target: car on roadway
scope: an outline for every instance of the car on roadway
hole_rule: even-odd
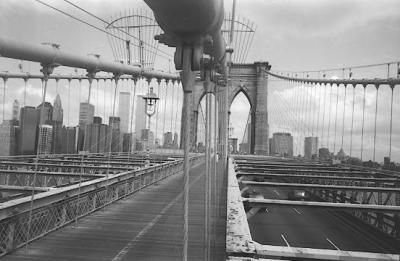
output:
[[[310,201],[311,199],[311,195],[308,191],[301,189],[294,189],[288,193],[288,200],[305,201]]]

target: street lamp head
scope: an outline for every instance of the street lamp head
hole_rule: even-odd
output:
[[[157,102],[159,99],[155,93],[153,91],[153,87],[150,87],[149,89],[149,93],[146,94],[143,98],[145,101],[145,111],[146,113],[149,117],[153,115],[156,111],[156,106]]]

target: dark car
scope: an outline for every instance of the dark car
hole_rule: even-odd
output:
[[[288,198],[289,200],[304,201],[309,201],[311,200],[311,196],[309,192],[305,190],[300,189],[296,189],[291,191],[288,193]]]

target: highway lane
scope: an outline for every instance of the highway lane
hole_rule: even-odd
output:
[[[282,246],[315,248],[384,253],[400,253],[400,243],[369,226],[359,221],[347,213],[340,211],[322,210],[318,209],[285,207],[274,207],[260,210],[256,215],[249,219],[249,225],[254,240],[262,244]],[[287,199],[288,189],[257,187],[256,191],[262,193],[265,198],[278,199]]]

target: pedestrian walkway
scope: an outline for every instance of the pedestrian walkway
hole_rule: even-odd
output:
[[[183,199],[182,190],[182,175],[178,174],[161,181],[107,207],[79,220],[77,225],[73,223],[30,244],[27,252],[23,247],[1,259],[7,261],[36,260],[44,261],[65,260],[121,261],[134,260],[180,260],[182,250]],[[191,170],[190,176],[189,243],[189,260],[204,260],[204,163]],[[213,226],[212,245],[212,252],[213,260],[223,260],[225,255],[225,226],[220,217],[218,226]]]

